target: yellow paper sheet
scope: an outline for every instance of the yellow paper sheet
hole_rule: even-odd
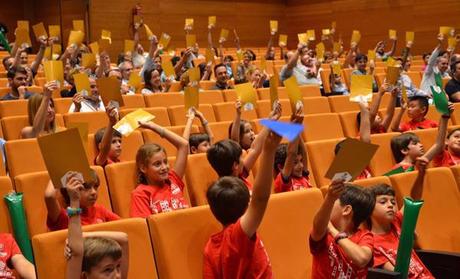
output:
[[[151,40],[151,38],[152,38],[154,34],[153,33],[147,24],[144,23],[143,25],[148,39]]]
[[[54,44],[52,47],[52,53],[55,54],[59,55],[62,54],[62,48],[60,44]]]
[[[124,51],[125,53],[130,52],[132,53],[134,51],[134,47],[135,43],[133,40],[124,40]]]
[[[185,110],[187,111],[192,107],[199,109],[199,91],[198,87],[194,86],[187,86],[189,87],[185,87],[184,94],[184,100]]]
[[[187,48],[192,47],[194,47],[196,43],[196,35],[194,34],[187,34],[186,37],[186,46]]]
[[[86,68],[95,68],[96,66],[96,57],[94,53],[83,53],[82,56],[82,66]]]
[[[331,63],[331,66],[333,74],[337,75],[341,75],[341,66],[339,62],[337,61],[335,61]]]
[[[390,29],[389,32],[389,39],[394,40],[396,40],[397,36],[397,34],[396,30]]]
[[[299,33],[298,35],[297,33],[299,43],[303,44],[307,44],[308,39],[307,34],[308,33]]]
[[[312,41],[316,40],[315,31],[314,29],[310,29],[312,30],[307,30],[307,36],[308,40]]]
[[[129,136],[133,131],[139,127],[138,121],[145,122],[147,122],[152,120],[155,119],[155,116],[141,109],[138,109],[124,116],[119,122],[115,124],[113,128],[119,132],[124,136]]]
[[[439,32],[445,36],[452,36],[453,34],[454,28],[449,26],[440,26],[440,30]]]
[[[120,90],[120,82],[116,79],[115,79],[108,77],[103,77],[96,80],[98,91],[105,105],[108,105],[110,101],[115,101],[119,103],[120,107],[124,106],[124,104],[122,96]]]
[[[276,33],[278,30],[278,21],[276,20],[270,20],[270,32],[272,32]]]
[[[322,29],[322,34],[325,35],[330,35],[330,29]]]
[[[408,104],[408,98],[406,89],[404,85],[402,87],[401,97],[405,104]]]
[[[323,61],[324,59],[325,47],[324,43],[321,42],[316,45],[316,51],[317,57],[319,61]]]
[[[75,171],[82,174],[85,181],[88,182],[93,180],[90,167],[88,163],[88,159],[85,150],[78,128],[72,128],[64,131],[40,137],[37,138],[41,153],[50,177],[55,187],[58,188],[62,187],[61,179],[68,171]]]
[[[52,53],[51,46],[50,48],[49,46],[45,48],[44,54],[44,58],[48,60],[52,60]]]
[[[165,73],[167,77],[176,76],[174,68],[171,62],[171,60],[166,59],[162,59],[162,68]]]
[[[340,43],[336,42],[334,42],[333,45],[333,52],[338,52],[339,54],[341,47]]]
[[[29,22],[30,21],[24,20],[18,20],[17,23],[17,28],[20,28],[25,29],[29,32],[30,30],[29,25],[30,27]]]
[[[238,97],[241,101],[244,110],[253,110],[256,106],[256,100],[257,100],[256,96],[256,92],[251,83],[247,82],[249,83],[244,83],[235,85],[235,89]]]
[[[185,25],[186,27],[193,28],[194,23],[194,19],[192,18],[186,18],[185,21]]]
[[[361,35],[359,31],[357,30],[353,30],[352,35],[351,42],[354,42],[358,44],[361,38]]]
[[[211,63],[215,64],[215,57],[214,50],[210,49],[206,49],[205,55],[206,59],[206,63],[212,62]]]
[[[89,46],[93,54],[99,54],[99,46],[98,42],[93,42],[89,44]]]
[[[350,99],[350,101],[355,102],[365,101],[370,102],[372,99],[372,92],[373,77],[370,75],[351,75]]]
[[[70,45],[74,44],[78,46],[83,42],[84,38],[84,33],[80,31],[71,30],[70,33],[68,41],[68,45],[70,46]]]
[[[216,16],[209,16],[208,19],[208,25],[211,26],[215,27],[216,23]]]
[[[90,95],[91,93],[91,89],[90,82],[89,78],[86,73],[79,73],[73,75],[74,81],[76,88],[77,92],[81,92],[84,95]]]
[[[105,39],[109,40],[110,44],[112,43],[111,38],[111,31],[107,30],[103,30],[105,29],[101,30],[101,39]]]
[[[279,77],[278,73],[274,67],[274,72],[273,76],[271,76],[269,80],[270,88],[270,101],[271,107],[273,110],[274,104],[275,102],[279,100],[278,93],[279,81]]]
[[[61,34],[60,25],[49,25],[48,28],[48,32],[50,37],[54,37],[59,38],[61,37]]]
[[[415,35],[413,31],[407,31],[406,34],[406,42],[414,42],[414,39]]]
[[[239,62],[243,61],[243,54],[242,50],[237,50],[236,54],[237,58],[238,63]]]
[[[128,82],[128,84],[130,87],[134,87],[136,90],[140,88],[141,88],[142,84],[142,79],[138,72],[136,71],[132,71],[134,72],[131,72]]]
[[[15,40],[16,45],[20,46],[21,47],[25,46],[29,47],[32,46],[28,30],[24,28],[20,28],[18,27],[15,32],[16,39]]]
[[[41,22],[32,26],[33,31],[36,38],[37,40],[39,37],[43,37],[47,38],[48,37],[44,24]]]
[[[200,69],[197,67],[193,67],[195,68],[191,68],[187,71],[190,81],[191,82],[199,82],[200,78]]]
[[[66,124],[66,128],[69,129],[73,128],[77,128],[82,142],[86,150],[88,144],[89,124],[88,122],[71,122]]]
[[[386,65],[390,67],[393,66],[397,65],[396,64],[396,60],[392,57],[388,57],[387,62],[386,60]]]
[[[376,54],[375,50],[368,50],[368,55],[367,55],[368,57],[369,62],[371,60],[375,61],[376,59]]]
[[[455,49],[457,44],[457,41],[455,37],[449,37],[448,40],[448,47],[452,49]]]
[[[386,82],[390,84],[391,85],[396,85],[400,75],[400,67],[396,66],[388,66],[387,69],[386,78]]]
[[[166,49],[168,46],[171,39],[171,36],[170,35],[166,33],[162,33],[161,36],[159,43],[159,45],[162,45],[163,49]]]
[[[74,20],[72,21],[73,25],[73,30],[78,31],[80,31],[84,33],[85,31],[85,25],[83,20]]]
[[[229,30],[227,29],[221,29],[220,35],[219,39],[220,38],[221,41],[222,39],[226,41],[228,38]]]
[[[297,80],[293,74],[291,77],[285,80],[284,81],[284,85],[286,88],[287,93],[290,101],[292,111],[297,111],[298,106],[302,104],[302,96]]]
[[[44,63],[44,67],[45,77],[47,82],[54,81],[54,80],[58,81],[60,86],[63,86],[64,78],[64,74],[63,65],[62,61],[58,60],[60,61],[45,61]]]
[[[267,70],[267,62],[265,56],[261,56],[260,61],[260,70],[263,72]]]
[[[287,37],[288,39],[287,35],[283,34],[280,34],[279,37],[279,45],[282,46],[287,46]]]

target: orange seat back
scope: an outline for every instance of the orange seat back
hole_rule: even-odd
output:
[[[302,134],[303,138],[306,142],[320,140],[340,138],[344,137],[342,128],[339,117],[337,113],[324,113],[320,114],[315,114],[305,115],[304,120],[305,129]]]
[[[180,105],[184,104],[184,95],[181,93],[171,92],[167,92],[169,93],[157,93],[149,95],[145,95],[144,98],[147,107],[167,107],[176,105]]]
[[[103,111],[99,111],[97,112],[88,112],[68,113],[63,115],[64,117],[64,121],[66,126],[70,123],[79,123],[84,122],[88,123],[88,133],[95,133],[101,128],[107,127],[108,123],[108,118],[105,112]]]
[[[383,134],[371,134],[371,143],[379,145],[379,147],[376,152],[371,161],[369,166],[374,176],[379,176],[384,174],[391,170],[391,169],[396,163],[393,154],[391,150],[391,139],[401,133],[385,133]]]
[[[18,175],[28,173],[43,171],[47,170],[46,169],[37,140],[35,139],[31,139],[17,140],[7,141],[5,145],[6,155],[8,166],[10,176],[14,178]]]
[[[176,156],[177,150],[175,146],[166,139],[161,137],[161,136],[154,132],[150,130],[144,129],[142,129],[142,134],[144,141],[144,143],[154,143],[158,144],[163,147],[166,151],[167,156]],[[165,129],[167,129],[181,136],[182,136],[184,130],[184,126],[173,126],[169,127],[165,127]],[[191,133],[198,133],[199,131],[198,127],[194,125],[193,125],[191,129]]]
[[[20,139],[22,130],[24,127],[29,126],[28,116],[26,115],[22,115],[24,116],[13,116],[2,118],[1,121],[4,136],[6,140],[11,140]]]
[[[60,113],[62,114],[69,113],[69,110],[73,102],[72,98],[55,98],[54,100],[53,98],[56,113]]]
[[[303,99],[304,109],[303,107],[304,113],[305,114],[312,114],[325,113],[329,113],[331,112],[329,104],[328,99],[327,97],[304,97]]]
[[[168,107],[168,111],[169,117],[173,126],[185,125],[187,121],[186,114],[185,106],[183,105],[179,105],[177,106],[172,106]],[[214,122],[216,121],[213,108],[211,104],[200,104],[198,109],[204,116],[208,122]],[[198,118],[195,118],[194,123],[196,125],[201,126],[201,124]]]
[[[210,104],[224,102],[224,98],[221,90],[204,90],[200,92],[199,93],[199,103],[202,104]],[[183,102],[181,105],[184,104]]]
[[[0,232],[4,233],[6,232],[8,233],[12,233],[12,227],[10,219],[9,211],[6,202],[2,201],[1,203],[0,201]],[[14,190],[13,187],[11,180],[9,176],[1,176],[0,179],[0,196],[3,200],[3,197]]]
[[[144,108],[145,106],[144,96],[140,94],[137,94],[133,95],[122,95],[124,106],[123,108],[127,109],[128,108]]]
[[[207,204],[206,191],[214,182],[218,180],[218,176],[208,161],[205,153],[198,154],[190,154],[187,163],[186,173],[185,177],[187,182],[188,191],[191,203],[192,206],[196,206],[203,205]]]
[[[329,102],[332,112],[338,112],[355,111],[359,111],[359,107],[357,103],[350,102],[349,100],[349,96],[329,96],[328,98]]]
[[[327,171],[335,157],[334,151],[336,144],[342,139],[331,139],[327,140],[324,140],[309,142],[306,143],[307,153],[311,164],[312,173],[316,181],[318,187],[324,186],[329,184],[330,180],[324,177]]]
[[[353,138],[357,137],[359,134],[359,129],[357,121],[357,116],[358,112],[354,111],[348,111],[350,112],[345,112],[339,113],[340,120],[342,125],[345,136]]]
[[[217,122],[218,121],[233,121],[235,117],[236,113],[235,104],[233,103],[228,102],[226,103],[221,103],[213,104],[213,106]],[[257,115],[256,110],[250,110],[248,111],[242,110],[241,117],[241,119],[250,120],[257,119]]]
[[[11,116],[20,116],[22,115],[27,116],[28,114],[28,106],[27,108],[28,101],[26,100],[13,100],[9,101],[0,101],[0,118]]]

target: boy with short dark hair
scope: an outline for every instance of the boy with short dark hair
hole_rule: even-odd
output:
[[[190,150],[190,154],[203,153],[207,152],[207,151],[213,143],[213,139],[214,137],[212,131],[209,126],[208,122],[202,113],[194,108],[192,108],[186,113],[187,120],[183,134],[183,138],[189,142]],[[191,130],[195,116],[199,119],[206,133],[192,133],[191,135]]]
[[[392,130],[398,132],[404,132],[412,130],[421,129],[434,128],[438,127],[438,123],[432,120],[426,119],[425,117],[428,112],[429,108],[429,104],[428,99],[424,96],[414,96],[409,98],[407,106],[401,99],[401,108],[395,120],[392,125]],[[401,119],[406,109],[407,107],[407,115],[411,120],[400,125]]]
[[[247,187],[238,179],[233,176],[222,177],[207,190],[207,197],[212,213],[224,227],[222,231],[210,237],[204,251],[204,265],[203,278],[272,278],[271,264],[262,242],[257,234],[257,230],[262,220],[270,196],[271,184],[273,178],[271,169],[274,161],[275,150],[281,139],[271,131],[264,141],[263,149],[260,160],[260,170],[256,177],[251,197]],[[229,141],[225,143],[236,144],[237,142]]]
[[[371,266],[373,249],[373,238],[370,232],[359,227],[370,215],[374,206],[374,200],[371,194],[367,191],[358,186],[350,185],[345,185],[342,180],[333,180],[329,188],[323,203],[314,218],[313,225],[309,240],[310,244],[310,251],[313,255],[312,278],[366,278],[367,272],[367,268]]]
[[[103,167],[108,164],[120,162],[119,158],[121,154],[122,148],[121,144],[122,142],[122,135],[116,130],[112,127],[117,123],[118,119],[118,113],[115,107],[106,107],[106,113],[109,118],[109,122],[107,128],[102,128],[97,131],[95,135],[95,141],[98,152],[97,156],[94,160],[95,165],[99,165]]]

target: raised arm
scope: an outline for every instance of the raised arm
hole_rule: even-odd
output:
[[[69,217],[68,236],[68,246],[71,251],[71,256],[67,264],[67,272],[66,279],[80,279],[81,277],[82,266],[84,250],[83,239],[80,214],[76,214]],[[82,191],[84,187],[81,181],[74,177],[71,177],[66,186],[70,199],[70,208],[76,210],[80,208],[80,191]]]
[[[282,171],[282,175],[285,179],[291,175],[293,167],[294,167],[294,162],[297,156],[299,147],[299,143],[301,138],[301,134],[293,141],[288,143],[287,150],[287,154]],[[291,116],[291,122],[294,123],[299,124],[303,123],[303,117],[302,108],[299,108],[299,109],[296,113]],[[306,160],[307,162],[306,156],[302,158],[304,158],[304,164]]]
[[[383,96],[388,90],[389,85],[386,83],[385,83],[381,85],[377,94],[375,94],[370,107],[370,123],[373,124],[378,113],[381,102],[381,100]]]
[[[302,52],[304,48],[309,47],[305,44],[299,43],[298,46],[297,50],[290,58],[287,64],[286,72],[287,71],[292,71],[292,70],[297,64],[297,62],[301,52]]]
[[[400,124],[402,117],[404,114],[407,108],[407,105],[403,99],[401,97],[401,106],[399,111],[391,125],[391,130],[394,132],[400,132]]]
[[[360,135],[360,139],[362,142],[369,143],[371,142],[371,137],[370,139],[371,132],[370,119],[369,114],[368,103],[365,101],[361,102],[359,102],[360,111],[361,115],[360,127],[359,128]]]
[[[177,151],[176,157],[176,161],[173,169],[180,178],[184,176],[187,163],[187,159],[189,151],[189,144],[187,140],[180,136],[166,129],[155,123],[151,122],[146,123],[144,122],[139,122],[140,127],[152,130],[167,140],[176,147]]]
[[[410,196],[411,198],[415,200],[419,200],[422,198],[423,192],[423,184],[426,171],[426,168],[429,162],[429,161],[426,157],[422,156],[422,157],[417,158],[416,165],[418,172],[418,174],[411,189]]]
[[[427,66],[425,70],[425,73],[428,74],[433,71],[434,67],[435,67],[440,50],[444,39],[444,35],[442,34],[438,34],[437,40],[438,38],[438,44],[431,54],[427,64]]]
[[[238,98],[237,101],[235,103],[236,112],[234,120],[232,124],[232,128],[230,132],[230,139],[235,141],[238,142],[240,141],[240,129],[241,115],[241,111],[242,105],[240,100]]]
[[[61,208],[59,201],[57,199],[56,194],[56,190],[51,180],[50,180],[47,185],[46,189],[45,190],[45,203],[47,210],[47,216],[49,220],[53,223],[55,223],[58,219],[60,214]]]
[[[193,122],[195,118],[195,114],[192,109],[189,109],[189,110],[186,115],[187,120],[185,126],[184,131],[182,136],[185,140],[189,141],[191,130],[193,123]]]
[[[271,32],[267,47],[267,50],[265,56],[266,59],[269,59],[269,55],[271,47],[273,47],[273,43],[274,37],[276,33],[277,32]]]
[[[412,48],[413,43],[414,42],[410,41],[406,43],[406,47],[403,49],[402,56],[402,60],[401,65],[402,69],[404,69],[407,62],[408,58],[410,54],[411,46]]]
[[[36,277],[35,269],[34,265],[25,258],[23,254],[16,254],[11,258],[11,262],[15,270],[19,275],[22,279],[35,279]]]
[[[212,29],[215,27],[212,25],[208,25],[208,33],[207,37],[208,43],[208,47],[212,50],[214,47],[212,37]]]
[[[424,157],[425,157],[430,161],[437,155],[441,153],[444,150],[446,134],[447,132],[448,120],[449,120],[454,108],[453,104],[449,104],[449,106],[450,114],[446,115],[442,115],[439,122],[438,132],[435,144],[425,153]]]
[[[111,148],[113,132],[113,126],[117,123],[118,119],[118,113],[115,107],[107,107],[106,109],[106,113],[109,119],[109,121],[104,133],[101,143],[100,147],[99,152],[95,160],[96,165],[104,166],[107,162],[108,156],[110,152]]]
[[[382,126],[386,132],[391,124],[394,114],[396,105],[397,97],[400,91],[400,89],[396,87],[392,90],[388,106],[387,105],[386,113],[382,121]]]
[[[234,41],[238,52],[240,49],[241,51],[240,40],[236,31],[236,29],[233,29],[234,37]]]
[[[38,40],[40,44],[40,47],[38,52],[34,61],[31,65],[31,70],[34,76],[37,73],[40,65],[44,56],[44,53],[46,48],[49,44],[47,39],[43,37],[40,37]]]
[[[202,125],[205,130],[205,132],[208,136],[209,138],[209,142],[212,146],[214,139],[214,135],[210,127],[208,122],[204,116],[203,113],[197,110],[194,110],[195,114],[195,115],[200,121]]]
[[[184,52],[180,59],[176,64],[174,67],[176,75],[177,76],[179,77],[181,74],[182,69],[183,65],[187,62],[189,58],[192,53],[192,48],[187,48]]]
[[[395,52],[397,43],[397,39],[395,38],[390,40],[392,40],[392,46],[389,52],[386,52],[385,54],[387,57],[392,56],[393,56],[394,52]]]
[[[253,189],[250,203],[246,211],[240,220],[241,226],[243,230],[249,238],[252,238],[256,232],[263,218],[266,207],[270,196],[273,179],[273,171],[272,171],[276,149],[281,139],[282,138],[272,132],[265,138],[263,145],[263,151],[260,160],[260,169],[256,176]]]

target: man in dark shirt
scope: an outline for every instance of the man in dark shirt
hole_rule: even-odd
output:
[[[234,88],[230,85],[228,83],[229,77],[228,79],[227,69],[225,65],[221,63],[222,64],[217,64],[214,68],[215,78],[216,76],[216,82],[215,86],[212,87],[211,90],[219,90],[232,89]]]
[[[7,73],[8,83],[9,81],[9,87],[11,88],[11,92],[2,97],[0,100],[9,100],[28,99],[33,93],[27,91],[27,78],[28,78],[26,69],[21,66],[17,66],[19,67],[9,69]]]
[[[447,83],[445,87],[445,91],[448,95],[451,102],[460,102],[460,60],[453,62],[450,67],[452,79]]]

